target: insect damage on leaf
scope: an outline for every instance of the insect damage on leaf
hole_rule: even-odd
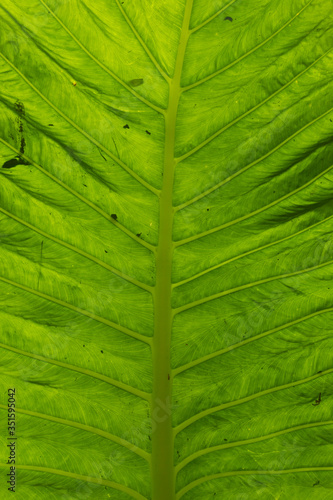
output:
[[[33,436],[46,437],[42,470],[61,471],[51,479],[55,491],[74,492],[72,483],[63,483],[61,475],[98,476],[98,485],[81,481],[77,489],[90,496],[160,500],[197,500],[237,495],[240,484],[245,498],[285,492],[285,496],[301,500],[306,487],[326,488],[329,467],[327,428],[312,424],[330,404],[325,387],[331,383],[324,356],[331,333],[329,282],[333,250],[325,239],[332,226],[329,207],[333,189],[328,180],[331,164],[329,97],[329,1],[294,0],[232,1],[169,0],[161,11],[161,2],[104,1],[70,2],[37,2],[33,13],[24,2],[5,1],[0,13],[2,45],[1,100],[1,221],[14,239],[2,240],[0,291],[4,308],[10,308],[10,331],[4,312],[0,361],[8,359],[7,344],[13,345],[10,360],[21,376],[14,377],[23,407],[59,420],[41,427],[32,414],[24,416]],[[44,498],[49,480],[41,470],[31,470],[31,495]],[[30,439],[28,450],[20,449],[20,464],[39,461],[38,440]],[[114,437],[111,445],[99,432],[87,435],[86,423]],[[303,341],[319,328],[320,342]],[[35,15],[48,21],[47,28],[32,23]],[[6,407],[6,381],[2,382],[2,406]],[[287,452],[301,442],[302,455]],[[45,389],[37,386],[42,380],[51,381]],[[20,348],[37,359],[20,356]],[[12,51],[13,35],[19,51]],[[25,169],[28,160],[35,166]]]
[[[2,168],[10,169],[17,166],[18,165],[30,165],[30,163],[29,163],[23,159],[20,158],[20,157],[16,157],[12,159],[5,162],[2,166]]]
[[[21,116],[25,116],[25,108],[23,102],[22,102],[18,100],[15,103],[15,108],[19,115],[20,114]]]
[[[6,168],[9,169],[15,167],[21,163],[21,162],[19,158],[15,158],[10,160],[9,160],[5,162],[2,166],[2,168]]]
[[[320,404],[321,402],[321,393],[319,393],[318,400],[317,398],[315,403],[312,403],[313,406],[316,406]]]
[[[22,137],[20,143],[20,153],[23,154],[24,154],[24,152],[26,144],[24,137]]]

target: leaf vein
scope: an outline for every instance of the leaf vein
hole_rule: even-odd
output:
[[[289,86],[304,74],[315,65],[323,58],[333,50],[329,49],[305,69],[280,88],[265,99],[238,117],[233,120],[229,123],[221,128],[199,144],[194,148],[176,159],[177,163],[179,163],[191,156],[199,150],[202,149],[222,133],[265,104]],[[200,195],[189,201],[175,208],[177,211],[205,196],[207,194],[215,190],[220,185],[216,185]]]
[[[234,350],[246,345],[271,334],[282,330],[294,325],[299,324],[313,317],[333,311],[333,308],[327,308],[308,315],[302,317],[296,320],[286,323],[275,328],[254,336],[245,340],[232,345],[201,357],[177,368],[171,371],[174,377],[183,372],[209,360]]]
[[[232,448],[259,442],[270,439],[296,431],[315,427],[319,427],[325,425],[333,425],[333,420],[328,421],[323,421],[300,425],[285,429],[272,433],[254,438],[251,438],[243,440],[215,446],[204,449],[199,450],[193,453],[187,457],[175,467],[176,474],[189,463],[201,456],[212,453],[219,450]]]
[[[38,88],[34,86],[26,76],[10,61],[0,52],[0,57],[22,78],[33,91],[39,95],[41,99],[45,101],[51,108],[65,120],[74,128],[81,134],[85,137],[98,148],[99,148],[113,160],[129,174],[133,178],[139,183],[147,189],[155,194],[159,194],[159,190],[154,187],[147,182],[137,174],[130,168],[119,158],[99,142],[95,139],[87,132],[80,127],[72,120],[66,115],[41,92]]]
[[[95,57],[83,44],[58,17],[44,1],[45,0],[40,0],[40,1],[46,9],[55,19],[69,35],[79,46],[94,62],[114,79],[134,96],[149,107],[153,109],[159,113],[164,115],[165,110],[154,104],[139,94],[108,68]]]
[[[52,296],[48,295],[26,286],[8,279],[4,277],[0,276],[0,280],[10,285],[14,286],[34,295],[38,296],[49,301],[72,310],[77,313],[89,317],[94,320],[101,323],[105,324],[131,337],[151,345],[151,338],[140,334],[129,329],[123,326],[99,316],[95,314],[63,301]]]
[[[82,374],[102,381],[108,384],[123,390],[145,400],[150,401],[152,395],[148,393],[117,380],[91,370],[60,361],[52,359],[36,354],[26,351],[1,343],[0,342],[0,347],[7,350],[47,363],[62,367],[69,370],[77,372]]]
[[[173,310],[175,315],[208,302],[236,292],[250,288],[259,285],[282,279],[307,273],[323,267],[331,265],[333,262],[333,260],[316,265],[312,267],[300,270],[292,273],[288,273],[271,277],[253,282],[220,292],[216,294],[208,296],[188,304],[179,307]]]
[[[86,476],[71,472],[47,467],[41,467],[33,465],[25,465],[15,464],[15,468],[23,470],[28,470],[41,472],[68,477],[82,481],[87,482],[98,484],[110,487],[126,493],[132,497],[137,500],[149,500],[143,496],[139,493],[126,486],[106,479],[89,476]],[[0,466],[3,467],[7,467],[6,464],[1,463]]]
[[[245,470],[220,473],[207,476],[201,478],[194,481],[190,483],[176,494],[176,500],[178,500],[187,492],[197,486],[205,482],[215,479],[231,476],[256,475],[276,475],[292,473],[304,472],[308,472],[333,471],[333,467],[309,467],[305,468],[300,468],[280,470],[255,470],[249,471]]]
[[[314,0],[310,0],[297,14],[290,19],[280,28],[269,37],[249,51],[244,54],[228,65],[196,82],[183,88],[183,92],[191,89],[197,86],[202,84],[220,74],[236,64],[260,48],[271,40],[276,36],[300,15]]]
[[[76,191],[51,174],[45,169],[39,165],[30,158],[25,154],[21,153],[15,148],[0,137],[0,141],[18,155],[39,170],[45,175],[61,186],[88,206],[104,217],[107,221],[113,224],[121,231],[131,238],[133,240],[143,246],[149,249],[151,251],[155,253],[156,247],[136,236],[129,230],[124,226],[114,219],[108,214],[103,210]]]
[[[308,377],[285,384],[267,389],[239,399],[226,403],[204,410],[189,418],[184,421],[180,424],[174,428],[174,436],[189,426],[196,421],[200,420],[206,416],[228,408],[240,405],[269,394],[294,387],[311,381],[329,374],[333,372],[333,368],[332,368]]]
[[[262,250],[279,244],[282,242],[289,240],[318,226],[325,223],[329,220],[333,218],[333,215],[330,216],[305,228],[290,235],[262,246],[253,249],[238,255],[216,265],[210,267],[201,272],[186,279],[173,284],[173,288],[183,285],[200,277],[224,266],[225,265],[238,260],[248,255],[258,252]]]
[[[195,27],[190,30],[190,34],[192,34],[199,30],[203,27],[209,23],[224,11],[234,3],[238,0],[231,0],[229,3],[222,8],[218,10],[215,14],[211,16],[205,21]]]
[[[322,172],[302,186],[267,205],[259,209],[237,219],[236,219],[193,236],[174,242],[174,246],[177,247],[196,240],[230,226],[236,224],[268,209],[301,190],[317,180],[323,175],[329,171],[332,167],[332,166]],[[224,183],[229,182],[233,178],[237,176],[255,164],[258,163],[272,154],[296,136],[331,112],[333,108],[332,108],[309,123],[265,155],[232,176],[226,179]]]
[[[27,227],[33,231],[55,242],[60,245],[65,247],[79,254],[92,261],[128,282],[148,292],[152,293],[153,289],[154,288],[139,281],[132,277],[122,273],[122,272],[112,266],[109,265],[104,262],[96,257],[90,254],[71,244],[59,239],[23,220],[11,213],[0,207],[0,212],[11,218],[21,224]]]
[[[146,53],[149,58],[156,69],[167,82],[170,82],[170,78],[164,70],[157,61],[136,29],[118,0],[115,0],[116,3],[126,22],[130,28],[136,38]]]

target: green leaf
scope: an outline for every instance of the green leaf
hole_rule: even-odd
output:
[[[158,0],[19,0],[3,0],[0,7],[0,262],[1,458],[1,498],[10,498],[14,487],[17,500],[99,499],[210,500],[326,500],[333,497],[333,280],[332,211],[333,207],[332,10],[331,0]]]

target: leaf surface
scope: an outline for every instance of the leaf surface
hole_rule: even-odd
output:
[[[326,500],[333,497],[332,400],[333,365],[332,128],[332,3],[328,0],[260,0],[238,1],[170,0],[72,0],[3,0],[0,9],[0,265],[1,453],[3,477],[8,473],[7,389],[16,388],[16,500],[103,499],[201,500],[230,499]],[[2,498],[11,498],[6,481],[1,482]]]

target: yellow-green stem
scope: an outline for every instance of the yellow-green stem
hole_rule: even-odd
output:
[[[182,30],[179,43],[174,75],[169,84],[169,102],[165,117],[165,143],[163,184],[160,196],[160,214],[159,239],[156,257],[156,269],[157,277],[154,298],[155,328],[153,342],[153,371],[154,381],[152,411],[153,430],[152,439],[152,476],[153,500],[173,500],[175,496],[175,472],[173,460],[174,449],[171,411],[172,397],[172,385],[170,354],[172,321],[171,298],[171,279],[173,246],[172,239],[172,231],[174,211],[172,203],[172,198],[175,163],[174,153],[175,143],[176,119],[181,90],[180,85],[182,69],[189,32],[189,26],[193,0],[186,0]]]

